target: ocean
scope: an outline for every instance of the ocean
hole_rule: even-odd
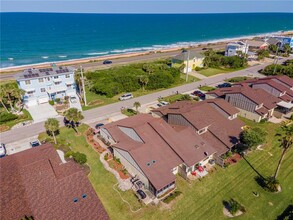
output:
[[[57,13],[0,13],[1,23],[1,68],[15,66],[47,62],[52,62],[106,55],[165,48],[174,46],[194,44],[202,42],[268,33],[283,30],[293,30],[293,13],[251,13],[229,14],[79,14]]]

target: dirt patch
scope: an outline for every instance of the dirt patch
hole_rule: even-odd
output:
[[[113,160],[109,160],[108,163],[110,167],[111,168],[117,171],[118,172],[121,179],[128,179],[129,177],[129,175],[128,174],[123,172],[124,168],[124,166],[120,163],[119,163],[112,159]]]
[[[241,156],[237,153],[234,154],[230,157],[225,160],[225,164],[230,164],[231,165],[236,164],[240,159],[241,161]]]
[[[105,102],[101,100],[94,100],[96,101],[92,101],[87,104],[91,106],[103,104]]]
[[[272,206],[273,206],[273,203],[272,202],[268,202],[269,205]]]
[[[3,132],[9,130],[9,126],[5,125],[1,125],[0,128],[0,132]]]
[[[86,138],[87,143],[93,147],[97,152],[101,154],[101,153],[105,151],[105,149],[100,146],[99,143],[96,142],[93,137],[94,137],[94,130],[91,128],[90,128],[86,131],[85,131],[84,135]]]
[[[243,212],[239,210],[238,210],[233,216],[226,207],[223,207],[223,214],[228,217],[231,218],[239,216],[243,214]]]

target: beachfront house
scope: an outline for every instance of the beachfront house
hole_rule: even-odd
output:
[[[268,43],[261,39],[256,39],[252,40],[249,40],[246,42],[249,46],[249,50],[252,51],[263,50],[267,49],[268,45],[269,45]]]
[[[225,56],[237,56],[239,52],[242,52],[243,54],[247,54],[249,46],[248,44],[241,41],[236,41],[238,42],[231,42],[226,45],[225,54]]]
[[[273,38],[279,42],[280,42],[280,47],[282,50],[285,44],[286,46],[286,44],[290,46],[291,50],[292,50],[293,46],[293,36],[291,35],[289,36],[275,36],[271,37]]]
[[[208,167],[216,162],[223,167],[223,159],[220,157],[231,150],[237,143],[244,124],[237,118],[238,110],[223,100],[218,99],[216,100],[204,101],[195,103],[186,101],[177,102],[170,105],[153,110],[152,115],[148,114],[141,114],[114,122],[106,125],[101,128],[100,133],[101,137],[108,143],[114,156],[119,159],[123,165],[132,176],[139,179],[144,184],[144,190],[151,192],[154,196],[159,198],[173,191],[176,187],[176,173],[186,179],[199,178],[208,174]]]
[[[203,63],[204,57],[203,55],[197,52],[192,51],[188,51],[184,50],[181,54],[176,55],[172,60],[172,66],[175,67],[179,67],[183,65],[184,63],[185,67],[183,70],[184,74],[188,70],[189,73],[197,67],[203,67]],[[188,64],[188,68],[187,66]]]
[[[63,99],[66,96],[76,96],[76,86],[74,76],[75,72],[75,68],[71,67],[60,67],[54,66],[54,67],[39,69],[30,69],[24,70],[20,77],[17,79],[17,83],[20,89],[24,90],[25,92],[23,99],[24,104],[28,107],[46,103],[50,100],[54,100],[57,98]]]

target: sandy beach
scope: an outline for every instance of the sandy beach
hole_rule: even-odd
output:
[[[282,35],[284,36],[289,35],[293,35],[293,31],[287,31],[285,32],[278,32],[262,34],[251,36],[233,38],[217,40],[193,44],[192,43],[181,46],[160,49],[140,52],[132,52],[120,54],[116,54],[100,56],[90,57],[86,58],[63,61],[54,62],[56,64],[62,66],[69,66],[69,65],[77,67],[81,65],[89,64],[92,64],[88,66],[94,66],[94,64],[106,60],[117,60],[125,58],[129,58],[149,56],[156,54],[155,58],[159,59],[160,58],[164,58],[170,56],[170,57],[175,55],[174,52],[178,52],[184,48],[201,50],[202,48],[207,47],[215,49],[223,49],[226,43],[233,41],[240,40],[244,41],[246,40],[250,40],[256,37],[264,37],[270,35]],[[42,68],[50,66],[53,62],[51,62],[46,62],[42,63],[26,65],[9,67],[0,69],[0,74],[7,74],[16,73],[24,70],[30,68]],[[134,60],[138,61],[141,59],[136,59]],[[145,60],[144,58],[140,60]]]

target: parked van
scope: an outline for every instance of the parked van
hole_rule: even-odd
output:
[[[126,94],[122,94],[124,95],[120,96],[119,100],[122,101],[127,100],[133,98],[133,97],[132,93],[128,93]]]

